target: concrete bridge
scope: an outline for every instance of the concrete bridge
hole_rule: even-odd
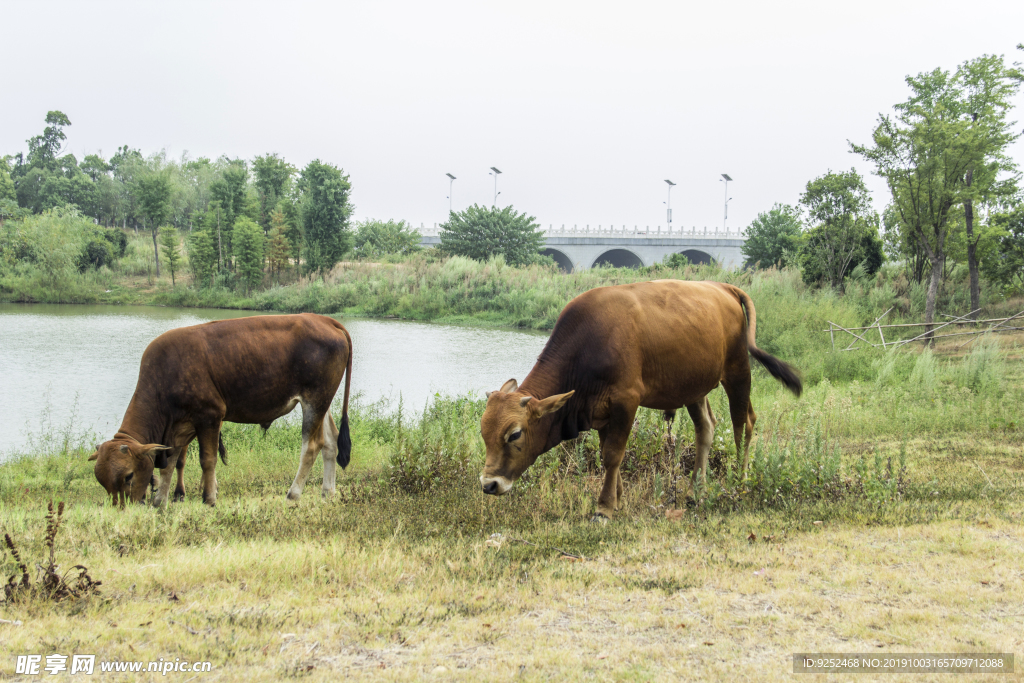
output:
[[[744,261],[741,251],[745,238],[741,231],[699,230],[695,228],[688,231],[665,229],[660,227],[640,229],[637,225],[630,229],[626,226],[591,227],[566,229],[549,226],[545,233],[545,248],[542,253],[551,256],[565,272],[581,271],[600,265],[609,265],[617,267],[640,267],[662,262],[669,254],[683,253],[691,263],[716,263],[725,268],[738,268]],[[437,224],[432,229],[421,226],[422,246],[427,247],[440,245]]]

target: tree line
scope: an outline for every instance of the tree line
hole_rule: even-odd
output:
[[[927,281],[926,322],[933,322],[939,286],[952,264],[966,264],[972,312],[980,308],[982,274],[1007,294],[1024,294],[1024,202],[1018,166],[1008,155],[1008,147],[1022,135],[1008,117],[1024,76],[1018,65],[1008,66],[1002,56],[987,55],[965,62],[953,71],[938,69],[905,78],[910,90],[908,99],[893,106],[893,114],[880,114],[869,143],[850,143],[850,150],[873,164],[875,173],[886,181],[891,196],[881,215],[873,209],[867,188],[856,171],[828,173],[807,183],[797,206],[778,204],[757,216],[748,229],[743,252],[749,266],[800,265],[805,280],[841,289],[846,278],[856,272],[875,273],[885,257],[902,264],[910,279],[919,283]]]
[[[147,157],[139,150],[124,145],[108,158],[92,153],[80,161],[65,150],[70,119],[61,111],[49,111],[43,133],[27,140],[28,151],[0,157],[0,221],[72,207],[101,226],[151,233],[157,276],[160,272],[160,248],[173,278],[182,258],[180,233],[187,234],[184,244],[196,284],[235,280],[249,287],[258,285],[266,269],[273,274],[290,265],[321,273],[330,270],[353,246],[350,178],[336,166],[315,159],[300,170],[275,153],[258,156],[251,160],[183,156],[175,161],[162,152]],[[117,256],[117,242],[124,238],[110,237],[109,253],[104,253],[103,240],[92,240],[93,260],[99,266]]]

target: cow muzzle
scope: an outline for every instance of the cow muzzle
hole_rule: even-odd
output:
[[[511,489],[513,482],[504,477],[489,477],[481,474],[480,479],[483,493],[489,495],[503,495]]]

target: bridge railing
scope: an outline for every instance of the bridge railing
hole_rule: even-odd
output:
[[[706,227],[702,228],[691,227],[690,229],[659,226],[598,225],[594,226],[588,224],[568,226],[564,224],[560,226],[549,224],[548,228],[540,227],[543,233],[552,237],[588,237],[597,236],[657,239],[675,237],[745,239],[743,228],[732,230],[718,227],[710,228]],[[422,223],[417,229],[422,236],[439,236],[440,226],[436,223],[429,227]]]

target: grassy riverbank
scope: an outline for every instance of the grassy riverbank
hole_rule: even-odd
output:
[[[0,605],[0,632],[8,653],[97,653],[102,660],[212,660],[217,680],[376,678],[398,680],[560,679],[788,679],[794,652],[1005,652],[1024,653],[1024,578],[1018,561],[1024,548],[1024,379],[1018,336],[969,350],[844,353],[798,401],[761,373],[754,380],[760,434],[750,482],[736,481],[727,424],[719,423],[708,499],[699,509],[672,504],[675,470],[663,453],[660,415],[642,410],[628,449],[625,509],[607,526],[588,523],[600,483],[593,436],[542,456],[511,495],[500,499],[481,496],[473,479],[483,459],[478,427],[481,400],[439,398],[423,417],[408,423],[385,405],[361,406],[353,414],[354,459],[333,500],[321,500],[317,467],[300,502],[283,499],[297,464],[298,428],[227,426],[228,466],[219,466],[220,496],[216,510],[198,503],[199,468],[193,453],[185,470],[189,499],[162,512],[139,506],[123,511],[107,508],[73,428],[38,441],[33,456],[0,466],[0,525],[30,564],[45,557],[45,505],[48,500],[66,500],[65,523],[57,535],[56,560],[64,568],[81,562],[102,585],[98,596],[53,603],[40,594]],[[685,463],[693,427],[683,418],[677,428]],[[4,577],[17,572],[9,553],[0,562]],[[724,396],[711,394],[716,414],[724,414]]]

